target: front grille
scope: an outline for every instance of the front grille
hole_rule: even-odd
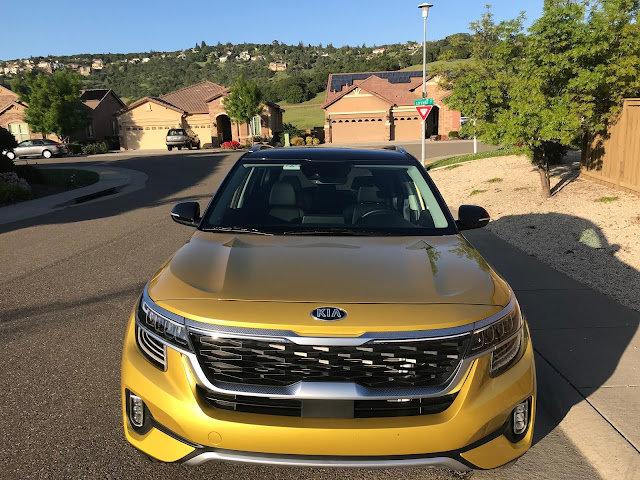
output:
[[[312,382],[353,382],[369,388],[407,388],[440,386],[446,383],[460,363],[467,347],[469,334],[451,338],[400,342],[370,343],[359,346],[320,346],[298,345],[291,342],[280,343],[253,339],[213,337],[192,333],[192,340],[202,369],[209,381],[215,384],[220,382],[246,385],[287,386],[303,381]]]
[[[457,394],[453,394],[435,397],[412,399],[339,401],[323,400],[326,412],[336,412],[317,415],[306,413],[313,410],[305,408],[305,402],[319,402],[315,400],[289,399],[223,394],[202,389],[200,393],[211,406],[220,409],[238,412],[272,415],[300,417],[311,417],[334,418],[333,415],[338,418],[374,418],[424,415],[441,413],[451,406]],[[334,402],[336,404],[335,408],[330,405]]]
[[[136,330],[136,342],[140,350],[149,361],[157,367],[163,370],[166,370],[166,346],[161,342],[157,340],[136,324],[135,328]]]

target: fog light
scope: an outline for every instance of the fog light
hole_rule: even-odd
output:
[[[141,398],[131,393],[129,395],[129,417],[131,424],[135,427],[139,428],[143,426],[144,420],[144,403]]]
[[[513,433],[516,435],[521,435],[527,430],[529,417],[529,407],[528,400],[527,400],[517,405],[513,411]]]

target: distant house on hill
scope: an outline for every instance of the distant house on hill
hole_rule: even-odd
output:
[[[277,72],[282,71],[286,71],[287,69],[287,63],[285,62],[278,61],[274,62],[270,62],[268,68],[272,71]]]
[[[172,128],[192,129],[198,136],[202,146],[208,145],[217,146],[226,141],[242,141],[253,135],[271,136],[282,131],[282,115],[284,111],[277,105],[267,102],[263,113],[254,123],[253,132],[249,124],[240,126],[232,123],[222,104],[222,99],[229,94],[229,89],[209,81],[205,81],[167,94],[160,97],[145,97],[133,103],[118,113],[118,118],[121,147],[128,150],[143,149],[164,149],[167,131]]]
[[[396,71],[392,72],[354,73],[330,74],[325,101],[322,107],[325,111],[325,138],[328,143],[406,140],[420,140],[422,121],[414,105],[414,101],[422,97],[422,72],[408,71]],[[460,112],[449,109],[442,100],[451,93],[438,87],[438,76],[427,76],[426,86],[427,98],[434,98],[434,106],[426,122],[427,136],[438,135],[446,137],[450,131],[457,131],[460,127]]]

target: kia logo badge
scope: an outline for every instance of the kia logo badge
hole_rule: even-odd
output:
[[[311,313],[312,318],[319,320],[326,321],[337,321],[346,318],[347,312],[339,308],[333,307],[323,307],[314,309]]]

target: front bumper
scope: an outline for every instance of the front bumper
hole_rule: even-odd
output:
[[[522,358],[505,373],[496,378],[489,377],[489,354],[474,361],[459,387],[455,401],[446,411],[437,414],[405,417],[341,419],[287,417],[220,410],[210,406],[197,391],[197,383],[185,356],[171,348],[167,348],[167,370],[163,372],[151,364],[139,351],[135,341],[134,319],[132,315],[127,331],[122,364],[123,419],[126,438],[135,447],[159,461],[198,464],[209,460],[302,466],[383,468],[396,467],[436,466],[458,470],[487,469],[498,467],[522,455],[531,445],[535,415],[536,389],[532,345],[527,339]],[[521,440],[512,443],[505,434],[513,408],[527,398],[531,399],[529,429]],[[137,431],[130,425],[126,411],[126,394],[128,390],[141,397],[147,406],[152,422],[144,432]]]

